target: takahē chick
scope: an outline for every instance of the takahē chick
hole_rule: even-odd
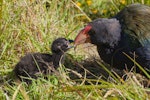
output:
[[[131,57],[137,61],[140,65],[148,71],[149,69],[150,71],[150,7],[145,5],[139,4],[131,4],[126,7],[122,10],[115,16],[111,18],[100,18],[93,21],[87,24],[87,26],[82,30],[80,32],[77,36],[74,42],[76,46],[77,45],[89,42],[97,46],[97,49],[100,56],[103,61],[109,64],[114,67],[116,67],[122,69],[126,69],[125,65],[129,68],[131,68],[134,64],[125,54],[129,55]]]
[[[50,74],[56,70],[59,66],[59,64],[63,62],[64,57],[64,53],[69,49],[72,47],[70,43],[74,41],[71,41],[64,38],[60,38],[56,39],[52,44],[51,47],[52,55],[45,53],[32,53],[28,54],[21,58],[21,60],[17,64],[14,69],[14,72],[17,77],[21,80],[27,82],[28,84],[31,83],[31,79],[28,78],[32,78],[37,79],[39,74],[45,75]]]

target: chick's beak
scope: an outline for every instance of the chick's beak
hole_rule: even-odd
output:
[[[75,47],[71,44],[75,41],[69,39],[67,42],[68,47],[66,48],[69,49]]]

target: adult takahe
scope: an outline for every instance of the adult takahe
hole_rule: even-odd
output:
[[[141,66],[147,70],[150,70],[150,7],[145,5],[139,4],[131,4],[126,7],[122,10],[115,16],[111,18],[100,18],[93,21],[87,24],[84,29],[82,29],[75,39],[75,45],[79,45],[80,44],[89,42],[97,46],[97,49],[100,56],[103,61],[109,64],[114,67],[121,68],[121,69],[125,68],[125,64],[129,68],[133,67],[134,63],[126,56],[122,53],[124,52],[125,53],[136,60]]]

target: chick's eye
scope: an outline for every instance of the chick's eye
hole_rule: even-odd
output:
[[[62,43],[57,43],[57,46],[60,46],[61,44]]]

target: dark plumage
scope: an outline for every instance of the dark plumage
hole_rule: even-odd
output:
[[[53,42],[51,47],[52,55],[44,53],[32,53],[28,54],[21,58],[21,59],[17,65],[15,67],[14,71],[16,75],[19,79],[24,81],[28,83],[31,83],[31,80],[27,79],[28,77],[36,79],[37,78],[39,74],[50,74],[56,70],[59,65],[59,63],[61,63],[63,59],[64,52],[66,52],[71,46],[70,47],[70,42],[64,38],[59,38],[57,39]]]
[[[112,66],[117,67],[122,69],[125,68],[126,63],[129,69],[131,67],[135,64],[123,54],[123,52],[127,54],[133,58],[134,56],[136,60],[136,61],[145,68],[150,70],[150,7],[145,5],[139,4],[131,4],[120,11],[117,15],[112,18],[106,19],[108,18],[100,18],[95,20],[91,22],[82,30],[80,32],[77,36],[75,40],[75,45],[78,45],[84,43],[89,42],[96,45],[100,56],[104,61]]]

